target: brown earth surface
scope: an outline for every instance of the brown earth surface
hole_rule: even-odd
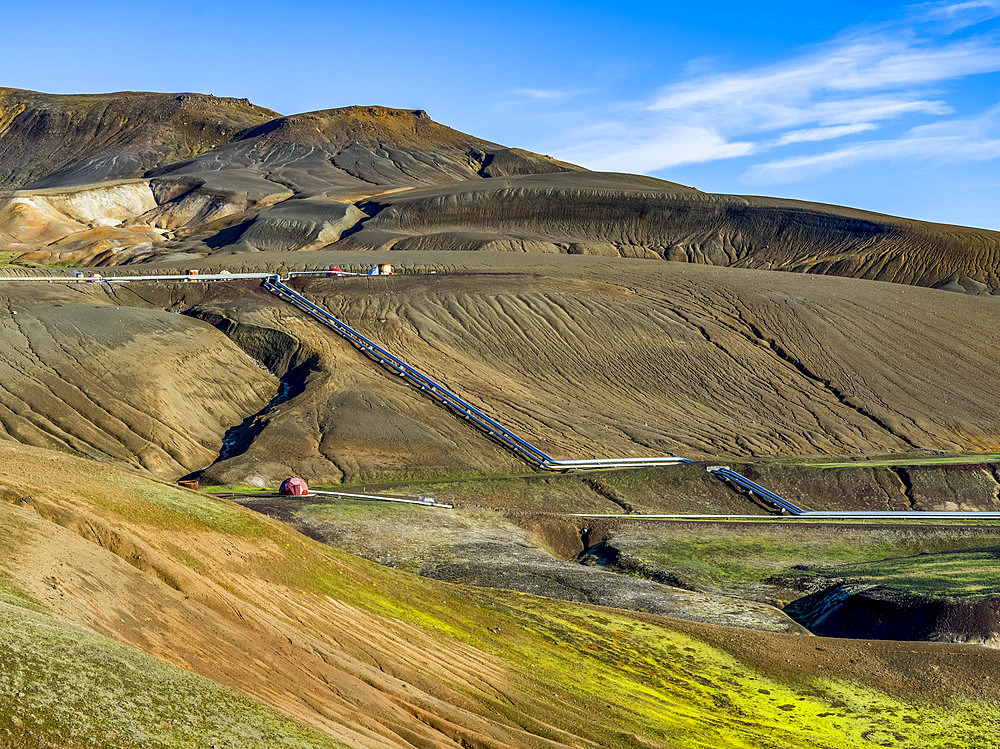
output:
[[[733,740],[767,740],[778,746],[879,746],[873,736],[895,735],[909,724],[932,746],[953,739],[983,741],[995,721],[988,701],[1000,698],[991,674],[1000,653],[975,647],[920,643],[858,642],[761,633],[484,591],[421,580],[330,550],[240,508],[70,456],[13,445],[0,453],[0,512],[12,538],[3,560],[4,585],[57,621],[83,627],[233,687],[315,729],[351,746],[689,746],[695,740],[718,746]],[[31,680],[22,686],[18,735],[31,737],[34,695]],[[867,690],[865,708],[842,702],[836,683]],[[866,712],[875,703],[890,706],[877,720]],[[588,669],[602,686],[613,679],[615,690],[589,686]],[[956,697],[975,701],[965,708],[949,703]],[[29,463],[38,467],[29,477],[21,469]]]
[[[230,141],[237,132],[274,119],[278,114],[244,100],[189,93],[122,92],[110,94],[60,95],[0,87],[0,187],[53,187],[139,176],[155,166],[190,157]]]
[[[328,245],[365,216],[351,203],[386,191],[511,175],[578,170],[572,165],[470,136],[434,122],[423,111],[354,106],[283,117],[246,101],[193,94],[125,93],[67,96],[0,88],[0,187],[8,187],[8,194],[0,195],[0,249],[18,256],[22,262],[114,265],[181,256],[195,257],[217,251],[298,250]],[[146,178],[123,186],[122,178]],[[267,208],[288,201],[271,214]]]
[[[120,306],[103,294],[95,295],[55,285],[36,285],[17,289],[4,296],[0,324],[3,355],[0,359],[0,438],[141,467],[160,475],[179,475],[208,462],[218,453],[221,437],[229,425],[260,409],[273,395],[279,383],[211,325],[169,311]]]
[[[994,356],[998,341],[993,300],[898,285],[825,277],[612,259],[548,256],[527,262],[522,255],[478,255],[474,268],[437,265],[438,274],[296,282],[309,297],[559,458],[669,454],[716,459],[777,456],[1000,451]],[[198,316],[225,331],[238,346],[217,349],[229,366],[247,366],[246,351],[286,385],[290,397],[245,426],[243,448],[212,466],[203,478],[219,483],[245,483],[256,476],[271,484],[292,472],[322,483],[419,474],[517,470],[518,460],[365,358],[343,340],[251,282],[224,284],[45,286],[42,296],[24,285],[4,285],[10,311],[38,319],[38,330],[69,324],[64,305],[75,299],[124,319],[123,310],[187,326]],[[199,420],[171,425],[203,434],[202,444],[219,441],[241,418],[228,417],[215,424],[193,411],[178,417]],[[140,342],[147,357],[184,371],[183,361],[154,335]],[[103,355],[133,362],[137,354],[108,342]],[[202,451],[203,461],[183,460],[184,473],[212,463]],[[358,255],[328,255],[329,260],[350,268]],[[47,365],[29,356],[22,366],[27,374]],[[164,436],[149,434],[150,449],[164,450]],[[47,390],[26,399],[46,408]],[[12,343],[24,338],[17,326],[7,326]],[[900,478],[888,490],[906,496]],[[263,404],[259,390],[242,402]],[[397,259],[447,257],[418,253]],[[79,339],[72,345],[93,347],[100,344]],[[184,311],[181,318],[161,310]]]
[[[1000,232],[921,222],[842,207],[773,198],[711,194],[652,178],[617,174],[576,172],[563,174],[536,174],[397,193],[363,202],[358,206],[373,217],[345,242],[348,248],[539,252],[620,256],[852,277],[942,288],[974,294],[1000,293],[997,269],[1000,258]]]

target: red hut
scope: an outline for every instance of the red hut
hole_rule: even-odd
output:
[[[282,482],[279,489],[279,493],[284,496],[306,496],[310,493],[305,481],[297,477],[289,477]]]

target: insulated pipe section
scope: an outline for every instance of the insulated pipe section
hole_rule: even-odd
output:
[[[567,517],[606,518],[636,520],[753,520],[762,522],[789,521],[872,519],[1000,519],[1000,512],[996,511],[805,511],[798,515],[763,516],[759,515],[715,514],[643,514],[603,513],[570,513]]]
[[[714,475],[729,481],[768,500],[783,509],[794,515],[813,514],[782,498],[726,466],[710,466],[706,470]]]
[[[1000,511],[943,511],[931,511],[918,510],[898,511],[884,510],[882,511],[803,511],[799,517],[824,519],[881,518],[917,518],[924,519],[928,518],[939,519],[972,518],[979,519],[1000,518]]]
[[[134,281],[155,281],[159,282],[184,281],[190,282],[211,281],[226,281],[248,279],[258,279],[279,278],[275,273],[228,273],[204,274],[131,275],[117,276],[105,276],[93,277],[81,275],[39,276],[0,276],[0,281],[9,281],[13,282],[24,281],[47,282],[83,283],[128,283]],[[284,278],[286,279],[297,276],[329,275],[330,271],[291,271]],[[343,276],[365,276],[366,274],[350,272],[339,272]]]
[[[312,495],[332,496],[340,498],[344,498],[362,500],[369,500],[410,504],[414,504],[426,507],[453,509],[452,504],[438,502],[430,497],[422,497],[415,499],[409,499],[379,495],[355,493],[330,491],[311,490]]]
[[[43,282],[90,283],[128,283],[134,281],[187,281],[191,282],[204,281],[224,281],[246,279],[267,279],[275,274],[261,273],[221,273],[219,274],[191,275],[185,274],[159,275],[128,275],[124,276],[96,277],[64,275],[58,276],[34,276],[8,277],[0,276],[0,281],[7,282],[21,282],[28,281]]]
[[[330,270],[318,270],[316,271],[291,271],[287,273],[283,280],[287,280],[293,277],[302,276],[313,276],[317,275],[322,276],[329,276],[333,275],[338,276],[367,276],[367,273],[362,273],[342,271],[333,272]]]
[[[279,278],[269,278],[264,285],[268,289],[332,329],[373,359],[453,409],[466,418],[475,422],[490,434],[533,463],[540,464],[553,460],[547,455],[508,430],[430,378],[410,366],[286,285]]]
[[[664,466],[692,462],[684,458],[671,456],[642,458],[556,460],[423,373],[407,364],[283,283],[287,279],[272,275],[264,281],[265,288],[302,310],[345,338],[367,355],[474,424],[530,463],[547,470]]]

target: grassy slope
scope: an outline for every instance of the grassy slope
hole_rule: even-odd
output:
[[[18,605],[0,602],[0,628],[3,644],[0,652],[0,744],[6,747],[27,747],[48,744],[69,747],[93,745],[99,739],[101,748],[197,746],[219,746],[264,749],[274,746],[275,737],[281,737],[281,745],[301,749],[322,749],[343,746],[340,742],[305,726],[243,694],[104,637]],[[1,596],[20,603],[21,597]]]
[[[1000,536],[993,527],[961,526],[943,527],[930,532],[899,525],[857,527],[841,524],[832,529],[826,524],[786,524],[708,523],[677,524],[650,527],[624,526],[611,532],[611,542],[624,552],[654,569],[671,571],[692,585],[708,587],[759,583],[772,576],[789,572],[794,566],[804,564],[831,567],[831,573],[846,575],[842,570],[893,565],[907,567],[924,559],[931,560],[942,552],[957,552],[959,557],[967,550],[998,544]],[[983,581],[993,574],[992,570],[983,569]]]
[[[836,661],[826,675],[767,673],[684,631],[678,623],[522,596],[439,584],[365,562],[314,543],[276,523],[229,504],[156,483],[94,463],[12,445],[0,454],[0,517],[18,540],[3,561],[6,580],[59,619],[85,625],[220,680],[355,745],[464,742],[473,746],[532,745],[726,747],[867,747],[904,735],[914,746],[985,745],[1000,726],[1000,710],[990,704],[959,699],[946,706],[924,703],[837,678]],[[85,709],[93,722],[22,723],[21,733],[69,745],[98,738],[92,729],[146,689],[91,672],[109,698]],[[35,554],[41,545],[54,566],[85,564],[92,577],[99,561],[129,583],[118,590],[113,580],[74,586],[69,570],[52,576]],[[37,673],[73,673],[79,664],[66,660],[59,634],[52,646],[31,648]],[[36,710],[65,701],[54,682],[32,676],[23,691],[37,695]],[[9,607],[3,635],[38,628],[39,613]],[[238,657],[227,637],[243,637],[255,634],[256,650]],[[380,742],[366,740],[365,710],[384,727]],[[790,637],[773,641],[789,654],[809,644],[807,639]],[[952,649],[952,663],[967,658],[967,651]],[[160,591],[156,612],[145,598]],[[123,711],[141,722],[141,709]],[[21,475],[24,465],[32,466],[32,479]],[[143,615],[141,624],[121,624]]]
[[[847,580],[881,585],[897,591],[966,601],[1000,596],[1000,544],[989,547],[937,553],[923,553],[919,556],[878,559],[862,563],[837,565],[827,569],[807,570],[797,573],[804,578],[829,579],[833,581]]]

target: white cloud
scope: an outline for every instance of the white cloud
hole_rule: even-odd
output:
[[[589,168],[602,171],[617,171],[643,173],[656,171],[683,164],[704,162],[747,155],[753,152],[755,144],[745,141],[730,142],[708,128],[678,126],[666,129],[647,137],[637,137],[630,140],[618,140],[597,139],[577,145],[561,156]]]
[[[824,126],[884,121],[909,114],[920,114],[939,115],[950,114],[953,110],[945,101],[913,97],[886,95],[869,96],[811,103],[793,110],[795,115],[780,123],[780,127],[788,127],[799,121],[805,123],[814,123]]]
[[[622,103],[613,109],[613,116],[598,117],[561,138],[562,147],[549,147],[563,158],[597,169],[652,172],[683,164],[743,157],[783,149],[799,154],[774,161],[747,172],[756,179],[788,179],[788,175],[828,169],[856,160],[877,158],[878,148],[853,143],[825,154],[798,155],[818,143],[887,128],[895,121],[931,120],[955,114],[947,92],[952,82],[971,76],[1000,72],[1000,31],[971,28],[985,19],[1000,16],[1000,0],[963,0],[912,5],[904,19],[850,31],[781,61],[741,71],[709,74],[704,69],[718,60],[701,61],[696,77],[664,86],[649,100]],[[924,141],[924,147],[939,146],[956,155],[964,150],[956,143],[965,138],[971,152],[991,153],[990,138],[976,140],[955,132],[942,140]],[[899,146],[899,154],[917,146],[914,139],[931,137],[913,132],[905,136],[911,146]],[[871,143],[893,143],[888,137]]]
[[[972,26],[1000,15],[1000,0],[968,0],[964,2],[931,2],[910,7],[918,19],[937,24],[944,24],[944,28],[947,33],[953,33],[958,30]]]
[[[860,37],[832,43],[818,51],[776,64],[741,73],[718,75],[672,85],[664,88],[648,108],[652,111],[683,115],[716,114],[741,127],[763,130],[813,121],[815,107],[822,105],[838,109],[845,121],[857,120],[851,109],[867,104],[869,92],[904,90],[894,97],[913,105],[930,103],[910,92],[917,86],[933,84],[974,74],[1000,71],[1000,41],[995,38],[964,40],[946,43],[937,49],[908,39],[890,39],[881,34],[875,37]]]
[[[553,101],[569,99],[592,92],[590,89],[530,89],[518,89],[511,92],[512,95],[520,97],[532,99],[538,101]]]
[[[956,119],[913,128],[900,138],[875,140],[853,144],[822,153],[780,159],[752,167],[744,176],[748,181],[758,183],[781,183],[790,182],[866,162],[893,162],[921,160],[951,163],[994,160],[1000,157],[1000,104],[978,117]]]
[[[855,124],[813,128],[797,130],[786,133],[779,138],[775,145],[779,146],[807,142],[815,142],[834,139],[849,135],[876,129],[876,125],[872,123],[859,123]]]
[[[814,155],[794,157],[765,163],[751,168],[746,174],[747,181],[757,183],[784,183],[796,181],[860,163],[910,160],[914,159],[956,162],[992,160],[1000,157],[1000,138],[983,140],[969,139],[960,135],[946,137],[914,137],[891,140],[870,141]]]

